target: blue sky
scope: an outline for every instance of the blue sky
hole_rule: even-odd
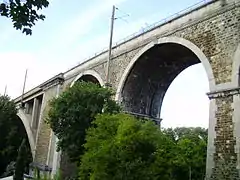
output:
[[[131,16],[124,18],[127,22],[120,19],[115,21],[113,42],[116,42],[125,37],[149,25],[201,1],[199,0],[185,0],[181,1],[173,0],[162,1],[158,0],[93,0],[89,1],[85,0],[72,0],[70,1],[50,0],[50,6],[42,11],[46,16],[45,21],[39,21],[33,29],[33,36],[26,36],[12,28],[11,21],[0,16],[0,58],[1,63],[0,78],[0,93],[3,93],[5,85],[7,85],[7,92],[11,97],[15,97],[21,94],[25,70],[28,67],[28,77],[26,86],[26,90],[28,90],[56,74],[62,72],[83,61],[88,57],[101,50],[108,47],[110,20],[112,5],[116,5],[119,9],[116,13],[116,17],[122,17],[126,13]],[[206,74],[202,65],[197,65],[187,69],[176,78],[170,87],[164,99],[162,110],[163,127],[189,126],[208,126],[208,112],[209,102],[206,93],[208,90],[208,83]]]

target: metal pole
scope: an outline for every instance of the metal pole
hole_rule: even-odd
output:
[[[27,74],[27,69],[26,69],[24,81],[22,94],[21,99],[21,105],[23,108],[23,97],[25,89],[26,82]]]
[[[6,84],[4,92],[4,96],[6,96],[7,92],[7,86]]]
[[[112,49],[112,45],[113,31],[115,16],[115,6],[113,5],[112,13],[111,22],[110,37],[109,48],[109,52],[107,64],[106,77],[106,86],[107,86],[111,85],[109,83],[109,74],[110,64]]]

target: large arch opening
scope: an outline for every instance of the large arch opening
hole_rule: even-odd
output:
[[[206,71],[209,83],[209,89],[213,91],[215,83],[211,67],[207,59],[200,49],[190,42],[186,40],[178,38],[167,38],[165,39],[161,39],[154,43],[149,44],[138,53],[129,65],[124,73],[117,91],[116,100],[120,101],[125,111],[134,114],[141,116],[149,117],[155,120],[161,121],[161,109],[164,97],[169,87],[177,76],[185,69],[196,64],[202,63]]]
[[[26,143],[26,147],[27,151],[25,159],[27,164],[27,166],[25,170],[25,174],[29,172],[29,165],[33,160],[32,151],[31,153],[31,148],[27,132],[23,123],[21,119],[16,115],[16,117],[10,122],[11,126],[7,125],[5,126],[1,126],[0,133],[1,131],[0,150],[2,152],[0,156],[1,161],[0,162],[0,176],[4,177],[13,175],[13,171],[12,167],[14,167],[14,163],[16,162],[18,154],[18,150],[20,146],[23,139],[25,139]]]

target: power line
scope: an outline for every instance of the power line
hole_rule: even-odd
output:
[[[120,19],[126,22],[126,23],[130,23],[125,19],[122,18],[122,17],[118,17],[115,19]]]
[[[115,7],[115,9],[121,12],[123,12],[121,13],[125,15],[118,17],[115,18],[116,21],[116,19],[120,19],[126,22],[127,23],[129,22],[125,19],[122,18],[127,17],[131,16],[127,13],[121,10],[117,7]]]
[[[121,10],[117,7],[116,6],[116,10],[117,10],[128,16],[131,16],[129,14]]]

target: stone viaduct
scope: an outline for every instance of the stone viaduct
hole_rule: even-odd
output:
[[[214,0],[206,2],[167,21],[151,28],[144,32],[114,46],[112,52],[112,57],[110,63],[110,82],[112,86],[116,91],[115,99],[124,106],[126,111],[155,119],[160,119],[161,105],[165,94],[169,86],[176,76],[187,67],[201,62],[206,71],[208,77],[210,90],[207,94],[210,100],[209,134],[208,141],[206,172],[206,179],[231,180],[236,179],[240,179],[240,89],[239,85],[240,53],[240,0]],[[81,80],[97,82],[104,87],[106,80],[106,65],[108,57],[108,50],[99,54],[63,73],[61,73],[38,86],[23,95],[23,102],[24,108],[20,106],[18,114],[22,121],[26,129],[28,136],[34,161],[39,163],[46,164],[52,168],[53,174],[63,163],[62,155],[56,152],[56,138],[50,128],[44,121],[44,117],[48,110],[48,101],[52,98],[57,96],[64,90],[66,86],[73,85],[76,81]],[[18,106],[21,102],[21,97],[14,99]]]

